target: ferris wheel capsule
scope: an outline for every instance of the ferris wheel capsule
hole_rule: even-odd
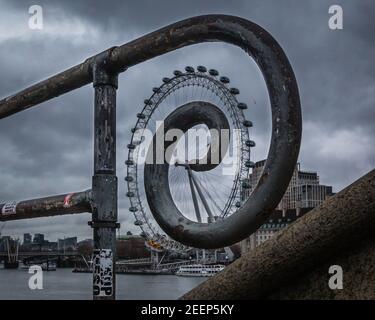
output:
[[[241,103],[237,103],[239,104],[237,105],[239,109],[244,110],[248,109],[247,108],[247,104],[242,102],[239,102]]]
[[[228,77],[224,76],[222,76],[221,78],[220,76],[220,81],[225,84],[226,84],[230,83],[230,79]]]
[[[245,142],[246,146],[251,147],[255,147],[256,144],[255,141],[252,140],[248,140]]]
[[[193,67],[189,66],[186,66],[185,69],[187,73],[194,73],[194,71],[195,71]]]
[[[255,163],[249,160],[248,160],[245,162],[245,166],[249,168],[254,168],[255,167]]]
[[[207,72],[207,68],[205,66],[199,65],[198,67],[197,65],[197,70],[202,73],[203,73]]]
[[[243,123],[244,126],[250,128],[248,127],[253,127],[253,125],[252,121],[248,120],[244,120]]]
[[[209,72],[210,75],[213,76],[218,76],[219,74],[219,72],[215,69],[210,69]]]
[[[234,88],[230,88],[230,93],[234,95],[238,95],[240,92],[238,88],[232,87]]]

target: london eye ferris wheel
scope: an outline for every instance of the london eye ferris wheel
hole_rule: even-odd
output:
[[[255,146],[255,142],[250,139],[249,129],[253,126],[252,122],[245,118],[244,112],[248,107],[246,103],[238,101],[239,89],[230,86],[230,79],[225,76],[220,76],[217,70],[199,66],[195,69],[188,65],[184,72],[177,70],[173,72],[173,77],[164,77],[159,87],[154,87],[152,95],[144,101],[143,110],[137,114],[137,121],[131,130],[132,134],[128,149],[128,157],[125,163],[127,167],[127,174],[125,178],[127,185],[127,191],[126,195],[130,201],[129,211],[134,215],[134,224],[140,228],[147,239],[147,243],[154,249],[170,251],[185,252],[191,248],[174,240],[164,233],[156,221],[148,204],[145,182],[145,161],[153,140],[145,137],[155,135],[163,121],[167,121],[180,108],[181,120],[190,116],[181,114],[183,110],[189,110],[191,114],[199,113],[202,109],[220,114],[230,137],[226,153],[222,155],[220,163],[205,170],[199,170],[197,166],[191,164],[194,159],[200,159],[211,150],[219,140],[215,139],[206,124],[196,120],[189,129],[184,131],[183,135],[175,145],[168,170],[168,182],[171,195],[176,206],[183,215],[190,220],[205,223],[211,223],[218,219],[225,219],[238,210],[250,194],[249,172],[254,165],[250,158],[251,148]],[[195,136],[190,135],[191,129],[195,129]]]

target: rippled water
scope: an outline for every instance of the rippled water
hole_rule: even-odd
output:
[[[57,269],[57,271],[43,272],[43,290],[31,290],[28,286],[29,277],[32,276],[25,270],[8,270],[0,269],[0,299],[86,299],[92,299],[92,288],[91,290],[92,275],[87,273],[72,273],[72,269]],[[171,275],[131,275],[117,274],[117,299],[176,299],[202,282],[206,280],[206,278],[182,277]]]

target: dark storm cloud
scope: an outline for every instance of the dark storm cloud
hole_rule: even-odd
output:
[[[304,118],[303,141],[300,158],[303,168],[318,171],[323,183],[334,185],[335,191],[340,189],[374,167],[375,155],[372,140],[374,133],[374,86],[375,71],[372,60],[375,49],[373,38],[375,23],[371,15],[375,8],[373,1],[301,1],[297,0],[217,1],[59,1],[0,1],[2,9],[0,16],[0,96],[6,96],[48,76],[81,62],[87,57],[114,45],[118,45],[172,22],[195,15],[213,13],[222,13],[238,15],[258,23],[270,32],[279,42],[287,53],[298,79]],[[90,186],[92,171],[92,105],[93,99],[91,85],[0,121],[0,177],[1,181],[0,200],[21,199],[86,189]],[[270,123],[266,90],[258,69],[241,50],[222,44],[204,44],[177,51],[132,68],[121,75],[118,93],[118,172],[120,184],[120,217],[123,232],[132,228],[123,181],[125,173],[123,162],[127,155],[125,147],[129,140],[129,131],[136,121],[135,115],[141,107],[143,99],[150,95],[152,87],[159,84],[163,76],[170,75],[173,70],[189,64],[194,65],[203,64],[216,69],[231,78],[232,84],[241,90],[241,99],[252,106],[247,116],[256,123],[252,134],[258,145],[253,154],[256,160],[264,158],[268,147]],[[8,223],[4,232],[17,235],[27,231],[49,233],[52,238],[73,235],[90,236],[91,231],[86,225],[89,215],[78,215]],[[27,30],[28,7],[34,4],[42,5],[44,12],[45,32]],[[341,4],[344,11],[344,30],[333,31],[328,28],[328,7],[332,4]]]
[[[69,0],[64,2],[57,0],[45,0],[36,2],[44,7],[46,12],[55,8],[61,8],[69,14],[79,16],[87,21],[97,24],[106,29],[111,31],[115,28],[119,28],[118,32],[142,32],[154,30],[156,28],[162,27],[169,23],[194,15],[213,12],[220,13],[240,13],[246,0],[237,1],[230,3],[224,0],[206,1],[197,0],[183,1],[155,1],[151,0],[131,1],[117,1],[113,0],[107,1],[97,1],[83,0],[79,1]],[[12,6],[21,9],[36,3],[35,1],[21,0],[13,3]]]

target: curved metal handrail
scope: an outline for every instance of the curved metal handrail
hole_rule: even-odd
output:
[[[268,32],[256,24],[238,17],[223,15],[208,15],[190,18],[170,25],[121,46],[111,48],[90,58],[75,66],[0,101],[0,119],[7,117],[43,102],[93,82],[95,89],[95,123],[96,133],[108,123],[112,124],[108,133],[111,139],[100,134],[95,136],[94,159],[94,171],[92,199],[86,199],[83,206],[91,207],[93,214],[93,222],[94,234],[100,244],[99,247],[105,251],[106,259],[115,260],[114,255],[102,246],[109,245],[114,248],[117,213],[117,185],[115,157],[115,143],[116,131],[114,110],[116,106],[117,75],[130,67],[155,57],[189,45],[205,42],[215,42],[220,41],[239,46],[253,58],[262,72],[269,92],[272,114],[272,138],[267,160],[261,177],[257,186],[249,199],[237,213],[222,221],[210,224],[209,228],[204,224],[199,224],[187,221],[174,210],[162,207],[163,194],[159,194],[160,209],[166,209],[170,219],[163,225],[175,239],[188,245],[208,248],[223,246],[228,243],[241,240],[262,224],[281,199],[291,179],[300,148],[302,124],[299,95],[296,80],[290,64],[281,47]],[[58,206],[60,214],[71,213],[71,202],[66,205]],[[42,200],[37,216],[45,209],[45,217],[52,214]],[[16,205],[10,209],[12,217],[6,220],[16,219]],[[114,299],[114,285],[105,294]],[[107,232],[111,236],[101,237],[101,232]],[[25,212],[23,219],[34,217]]]

